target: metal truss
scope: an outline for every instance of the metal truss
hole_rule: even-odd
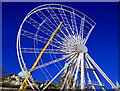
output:
[[[101,69],[89,55],[87,52],[88,51],[86,46],[85,45],[92,31],[96,24],[93,20],[86,15],[79,11],[73,8],[64,5],[58,4],[45,4],[35,8],[28,13],[24,19],[19,29],[16,45],[17,47],[17,53],[20,66],[24,74],[26,79],[24,81],[21,87],[21,88],[26,88],[28,84],[29,84],[34,91],[35,91],[34,85],[36,87],[38,91],[42,90],[36,84],[31,77],[32,72],[37,70],[40,69],[42,73],[39,73],[45,75],[47,81],[48,80],[49,80],[48,85],[47,83],[45,87],[43,87],[42,91],[46,90],[52,82],[56,79],[60,77],[60,80],[62,77],[63,82],[60,87],[61,91],[64,90],[69,89],[73,90],[78,89],[84,90],[89,89],[96,91],[96,86],[100,87],[104,91],[106,90],[104,85],[101,80],[98,74],[97,73],[97,69],[100,73],[107,81],[111,86],[111,87],[117,91],[119,91],[113,83]],[[34,54],[34,55],[36,59],[28,59],[31,61],[35,61],[34,65],[30,68],[26,66],[26,61],[24,58],[26,54],[29,55]],[[50,66],[54,66],[56,70],[58,70],[56,74],[53,76],[54,72],[52,73],[46,68]],[[92,72],[95,77],[97,81],[97,83],[93,82],[93,80],[91,76],[90,71],[92,71]],[[27,76],[25,74],[23,68],[26,68]],[[34,44],[27,45],[27,43],[31,43],[31,40]],[[45,59],[43,58],[43,54],[47,55]],[[62,65],[66,63],[65,67]],[[32,84],[33,82],[34,86]],[[23,91],[23,89],[22,90],[19,91]]]

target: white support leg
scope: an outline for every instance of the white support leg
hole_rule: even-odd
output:
[[[92,82],[89,76],[88,71],[86,71],[86,75],[90,83],[92,83]],[[93,86],[92,85],[93,90],[96,91],[95,87]]]
[[[69,77],[67,88],[68,90],[70,88],[71,82],[73,75],[74,72],[73,71],[74,67],[73,66],[76,61],[76,58],[71,65],[72,67],[71,66],[69,75],[68,79]]]
[[[84,80],[84,53],[80,53],[81,61],[81,89],[84,90],[85,89],[84,82],[85,78]]]
[[[90,54],[86,53],[86,56],[97,69],[106,80],[112,87],[114,89],[117,91],[119,91],[115,85],[113,83],[107,76],[101,69],[94,61],[89,55]]]
[[[77,67],[74,80],[73,85],[73,91],[75,88],[75,86],[77,78],[78,72],[80,65],[80,64],[81,52],[78,57],[77,63]]]
[[[103,85],[98,75],[95,70],[93,70],[93,74],[94,74],[98,82],[101,86]],[[92,68],[93,68],[92,64],[88,61],[90,60],[86,58],[87,61],[91,69]],[[104,90],[105,91],[105,88],[104,87],[100,87]]]
[[[42,91],[43,91],[56,79],[54,78],[58,78],[57,77],[65,68],[66,66],[67,68],[67,64],[68,65],[78,56],[76,55],[65,65],[55,77],[44,87]]]
[[[62,91],[65,86],[66,89],[65,84],[67,81],[68,76],[70,72],[71,71],[69,71],[66,76],[64,80],[64,82],[60,91]]]

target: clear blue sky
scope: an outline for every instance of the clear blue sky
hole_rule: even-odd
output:
[[[96,22],[96,25],[91,34],[89,39],[88,40],[86,45],[88,48],[88,52],[90,55],[95,61],[103,70],[111,80],[115,83],[118,78],[118,3],[60,3],[71,7],[72,7],[82,12],[88,16]],[[2,55],[2,64],[6,69],[8,73],[9,74],[16,73],[16,74],[21,70],[18,62],[16,50],[16,44],[17,34],[20,26],[24,18],[29,11],[38,6],[45,3],[14,3],[10,2],[8,3],[3,3],[2,12]],[[102,78],[103,84],[104,82],[108,89],[110,87],[104,79]]]

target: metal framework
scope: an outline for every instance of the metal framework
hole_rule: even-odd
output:
[[[60,75],[63,79],[63,83],[60,83],[59,89],[63,90],[66,89],[73,89],[71,90],[80,89],[92,89],[96,91],[96,86],[101,87],[102,90],[105,91],[105,88],[96,70],[98,70],[100,73],[106,80],[111,86],[111,87],[117,91],[119,90],[116,87],[113,83],[101,69],[89,55],[87,52],[88,50],[86,46],[85,45],[92,31],[96,24],[94,21],[87,16],[81,12],[77,10],[67,6],[59,4],[45,4],[35,8],[28,13],[24,19],[19,29],[18,35],[17,38],[17,53],[19,61],[20,66],[25,76],[25,79],[23,83],[20,88],[20,91],[24,91],[28,84],[30,85],[33,90],[37,89],[40,91],[41,88],[37,86],[35,82],[33,80],[30,75],[36,71],[40,70],[39,71],[41,79],[42,74],[47,78],[45,79],[50,81],[49,82],[46,86],[43,87],[42,91],[48,88],[51,83],[56,79],[60,79]],[[91,76],[90,71],[92,71],[98,83],[94,83]],[[56,69],[58,71],[52,71],[48,69],[49,65],[52,69]],[[26,72],[28,73],[27,77],[24,72],[23,67],[26,68]],[[64,67],[64,65],[66,61],[66,65]],[[32,84],[33,82],[34,86]]]

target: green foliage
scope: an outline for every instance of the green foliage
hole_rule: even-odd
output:
[[[7,71],[3,65],[1,68],[0,66],[0,76],[7,76]]]
[[[9,83],[11,82],[6,82],[5,84],[8,88],[12,88],[13,86],[13,85]]]

